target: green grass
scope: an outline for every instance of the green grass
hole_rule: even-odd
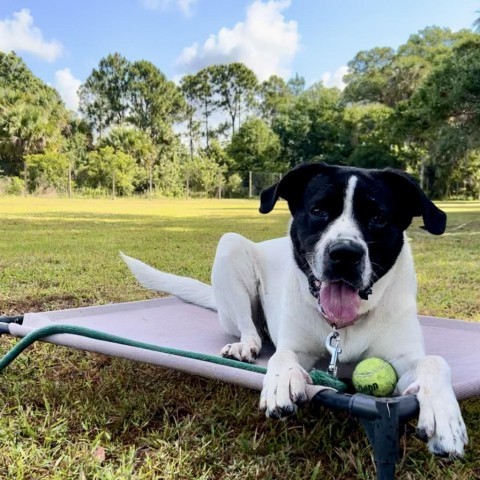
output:
[[[371,453],[363,433],[355,420],[326,410],[317,415],[306,409],[297,417],[282,422],[266,420],[257,410],[258,392],[140,364],[43,344],[35,345],[1,375],[0,479],[271,479],[375,479]],[[236,231],[258,241],[286,233],[288,214],[285,204],[268,216],[258,215],[256,201],[119,200],[73,200],[0,198],[0,312],[9,314],[149,298],[153,295],[137,286],[117,256],[120,249],[160,268],[208,281],[216,243],[225,231]],[[449,214],[449,229],[443,237],[433,237],[420,230],[416,221],[409,232],[418,270],[420,311],[425,314],[480,320],[480,203],[457,202],[441,204]],[[422,443],[412,435],[403,440],[404,455],[397,472],[400,479],[480,479],[480,400],[471,400],[461,403],[471,440],[464,460],[450,463],[430,457]],[[5,352],[16,340],[0,337],[0,351]]]

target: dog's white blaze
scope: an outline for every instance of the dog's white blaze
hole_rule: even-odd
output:
[[[359,178],[353,174],[348,180],[344,198],[344,203],[342,213],[329,227],[324,233],[317,244],[315,251],[315,260],[312,268],[315,276],[321,280],[323,276],[324,253],[328,245],[333,241],[340,238],[351,240],[361,245],[365,252],[362,279],[365,287],[369,284],[372,272],[372,269],[369,257],[367,245],[358,226],[353,214],[353,201],[355,189]]]
[[[347,187],[344,200],[344,207],[343,211],[342,216],[348,217],[349,219],[353,219],[353,196],[354,192],[358,179],[359,178],[355,176],[351,176],[348,181]]]
[[[332,223],[322,237],[327,243],[337,238],[343,238],[355,240],[361,238],[361,233],[356,224],[353,214],[353,201],[354,193],[358,178],[353,175],[348,180],[344,198],[344,202],[342,214]]]

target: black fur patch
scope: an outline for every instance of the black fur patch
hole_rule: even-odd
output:
[[[358,178],[353,195],[353,216],[368,248],[369,256],[373,271],[372,284],[383,276],[394,265],[403,246],[403,233],[411,223],[414,216],[422,216],[425,224],[424,228],[432,234],[441,234],[446,228],[446,215],[429,200],[411,177],[403,172],[391,169],[379,170],[331,166],[323,164],[306,164],[295,168],[284,176],[282,180],[262,193],[260,211],[264,213],[271,211],[279,197],[286,199],[293,217],[290,233],[293,244],[295,261],[308,278],[311,292],[315,295],[314,278],[308,262],[314,251],[316,245],[329,225],[343,213],[344,201],[349,178],[354,175]],[[370,286],[359,293],[362,298],[367,298]]]

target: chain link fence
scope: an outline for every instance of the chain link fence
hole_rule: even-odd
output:
[[[264,189],[269,187],[280,180],[283,174],[276,172],[253,172],[249,171],[248,174],[248,197],[251,198],[258,196]]]

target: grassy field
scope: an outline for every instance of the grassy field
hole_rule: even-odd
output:
[[[267,420],[257,411],[258,393],[137,363],[41,344],[30,349],[2,375],[0,429],[0,479],[17,479],[370,479],[376,477],[367,441],[355,420],[326,410],[317,415],[305,408],[298,417],[281,422]],[[174,273],[186,274],[208,282],[216,243],[225,231],[236,231],[257,241],[285,234],[288,214],[285,204],[266,217],[257,213],[257,202],[218,200],[77,200],[0,198],[0,313],[9,314],[151,298],[152,294],[137,286],[117,256],[119,250]],[[409,231],[417,266],[419,285],[419,309],[424,314],[480,320],[480,203],[457,202],[441,204],[450,216],[447,234],[434,238],[418,228],[418,221]],[[461,403],[471,440],[464,460],[450,463],[430,457],[424,445],[412,435],[403,440],[404,455],[398,470],[398,479],[480,479],[480,400],[472,400]],[[16,340],[0,337],[0,351],[5,352]]]

